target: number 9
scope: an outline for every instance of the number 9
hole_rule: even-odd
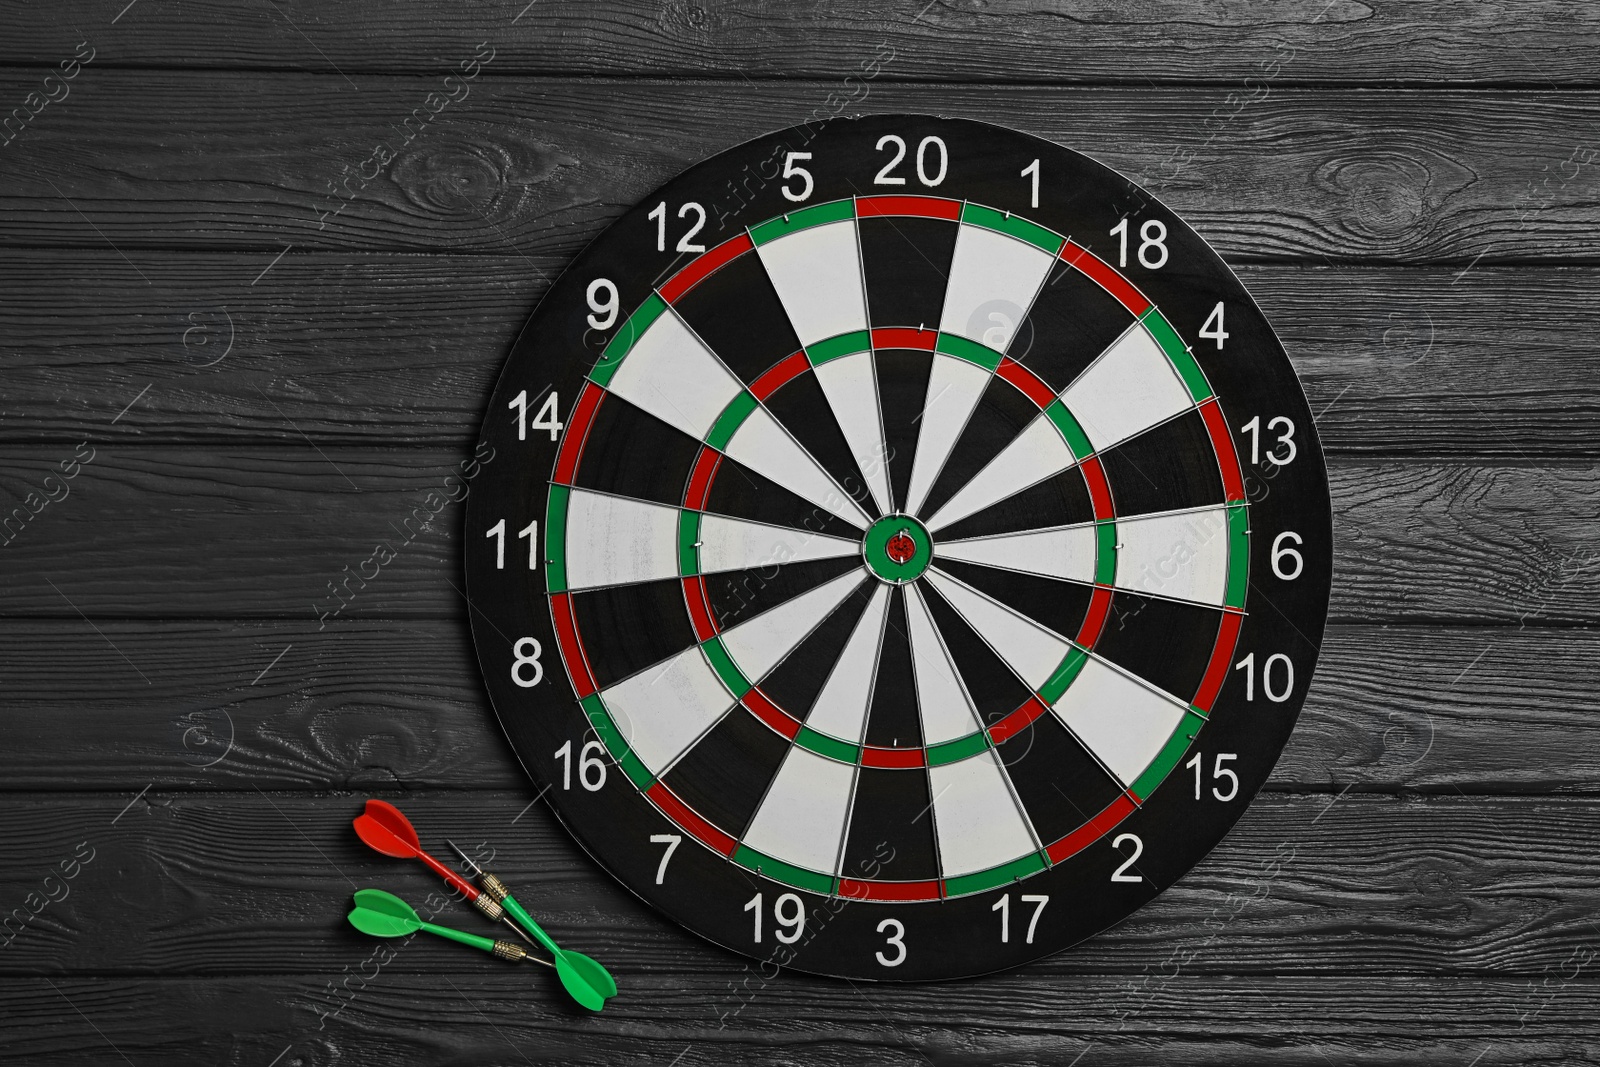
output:
[[[616,323],[619,309],[619,293],[614,283],[604,278],[599,278],[592,281],[587,288],[587,301],[593,313],[588,316],[587,321],[590,327],[597,330],[608,329]],[[599,299],[602,291],[610,294],[603,300]]]

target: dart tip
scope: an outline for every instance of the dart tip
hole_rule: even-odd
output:
[[[482,868],[462,849],[452,840],[446,839],[450,848],[455,851],[462,861],[470,870],[476,876],[481,876],[483,872]]]

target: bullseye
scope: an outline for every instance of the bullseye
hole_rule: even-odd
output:
[[[863,556],[873,574],[881,580],[893,584],[902,584],[917,579],[927,568],[933,556],[932,540],[922,523],[906,515],[894,514],[880,518],[870,526],[863,541]]]

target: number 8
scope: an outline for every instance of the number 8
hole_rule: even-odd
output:
[[[516,642],[513,649],[515,659],[510,671],[513,682],[519,687],[530,688],[538,685],[542,680],[544,671],[539,658],[542,651],[540,642],[532,637],[523,637]],[[531,664],[533,669],[531,678],[524,679],[522,668]],[[531,646],[531,651],[524,653],[524,646]]]

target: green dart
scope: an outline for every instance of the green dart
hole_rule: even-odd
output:
[[[579,952],[561,949],[511,894],[503,882],[491,873],[485,871],[452,841],[446,840],[449,845],[478,878],[483,892],[493,898],[552,954],[558,975],[567,990],[580,1005],[595,1011],[602,1011],[605,1000],[617,993],[616,981],[599,962]]]
[[[423,921],[405,901],[385,891],[370,888],[358,890],[354,895],[356,906],[348,915],[349,922],[357,929],[372,936],[389,938],[407,936],[420,930],[491,953],[498,958],[517,962],[532,961],[551,966],[547,961],[531,955],[520,945],[457,930]]]

